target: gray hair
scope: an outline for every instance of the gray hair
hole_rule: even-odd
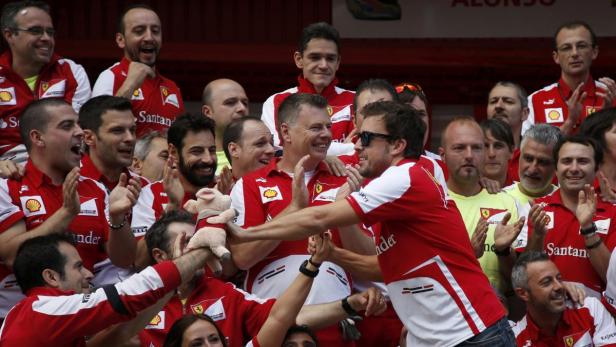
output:
[[[491,88],[493,89],[497,86],[501,86],[508,87],[516,89],[520,103],[523,108],[528,107],[528,94],[524,88],[518,84],[514,82],[508,81],[499,81]]]
[[[563,137],[562,132],[556,127],[548,124],[542,123],[531,126],[526,132],[525,132],[521,142],[520,147],[521,148],[527,139],[531,139],[543,145],[548,146],[555,146]]]
[[[511,280],[513,289],[518,288],[528,289],[528,277],[527,268],[528,264],[536,262],[545,261],[549,261],[549,257],[546,253],[537,251],[527,251],[522,254],[517,260],[512,270]]]
[[[158,138],[162,138],[166,139],[166,135],[162,133],[156,131],[152,131],[143,137],[137,140],[134,151],[134,157],[142,161],[145,160],[151,149],[151,144],[153,139]]]
[[[17,24],[15,18],[20,11],[26,8],[33,7],[38,8],[42,10],[48,14],[50,14],[50,8],[48,4],[42,1],[16,1],[5,4],[3,7],[2,12],[0,18],[0,26],[2,30],[11,30],[16,28]]]

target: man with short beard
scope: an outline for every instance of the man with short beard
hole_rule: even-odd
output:
[[[585,298],[583,306],[572,307],[566,304],[566,296],[559,270],[546,254],[541,252],[527,252],[520,257],[513,268],[512,279],[513,287],[516,293],[527,305],[527,315],[513,327],[518,346],[616,346],[616,327],[613,319],[597,299],[590,297]]]
[[[159,17],[148,5],[130,5],[120,17],[116,35],[116,42],[119,47],[124,50],[124,56],[122,60],[100,74],[93,88],[93,96],[106,94],[129,98],[133,107],[133,113],[137,119],[137,129],[136,134],[138,138],[153,130],[163,132],[167,130],[176,117],[184,112],[184,105],[180,91],[174,82],[160,75],[155,66],[162,42],[162,29]]]

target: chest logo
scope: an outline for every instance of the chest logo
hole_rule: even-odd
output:
[[[593,106],[586,106],[586,115],[589,116],[598,111],[598,108]]]
[[[547,230],[555,228],[554,227],[554,212],[552,211],[546,211],[545,214],[546,214],[547,222],[546,228]]]
[[[16,105],[16,99],[15,94],[14,87],[10,87],[8,88],[0,88],[0,105]]]
[[[171,93],[167,87],[163,86],[160,87],[160,88],[162,100],[163,100],[163,105],[166,104],[170,104],[178,108],[180,107],[177,95],[175,93]]]
[[[543,111],[545,112],[546,123],[555,123],[564,122],[564,117],[563,113],[562,108],[547,108]]]
[[[49,81],[42,81],[40,85],[39,98],[43,98],[64,97],[66,89],[66,79],[56,79]]]
[[[25,216],[27,217],[39,215],[44,215],[47,213],[41,196],[22,196],[20,198],[22,206],[22,210]]]
[[[274,186],[272,187],[259,187],[262,202],[265,203],[278,200],[283,200],[283,199],[282,195],[278,186]]]
[[[160,311],[156,316],[152,318],[152,319],[145,328],[146,329],[164,329],[165,323],[165,311]]]
[[[143,93],[141,88],[139,88],[134,91],[132,96],[131,99],[134,100],[144,100],[144,98]]]
[[[98,216],[98,209],[96,203],[96,199],[94,198],[80,198],[81,202],[79,215],[84,216]],[[87,199],[89,200],[84,200]]]
[[[505,209],[485,208],[480,208],[480,214],[482,219],[486,220],[490,223],[499,223],[507,212]]]

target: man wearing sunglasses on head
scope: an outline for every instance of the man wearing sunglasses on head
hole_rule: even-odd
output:
[[[48,5],[41,1],[18,1],[9,3],[3,6],[0,22],[3,37],[9,49],[0,56],[0,176],[14,175],[16,179],[22,171],[16,164],[24,164],[28,156],[19,133],[19,120],[26,106],[34,100],[44,98],[63,98],[77,113],[82,105],[90,98],[91,92],[88,78],[83,67],[68,59],[62,58],[54,53],[55,33]]]

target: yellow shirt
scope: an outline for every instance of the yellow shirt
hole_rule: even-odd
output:
[[[27,84],[31,91],[34,91],[38,77],[38,75],[33,76],[28,78],[25,78],[24,80]]]
[[[230,163],[227,159],[225,155],[224,151],[218,151],[216,152],[217,158],[217,165],[216,176],[220,175],[221,170],[226,166],[232,167]]]
[[[449,195],[455,201],[464,221],[469,237],[471,237],[480,218],[487,219],[490,225],[486,237],[484,255],[478,259],[482,269],[491,283],[502,292],[504,292],[504,282],[499,270],[498,259],[494,252],[494,233],[496,224],[500,223],[502,219],[507,212],[511,212],[511,217],[509,224],[514,223],[518,218],[518,210],[516,200],[504,192],[500,192],[496,194],[490,194],[483,188],[478,194],[468,197],[457,194],[449,190]]]

